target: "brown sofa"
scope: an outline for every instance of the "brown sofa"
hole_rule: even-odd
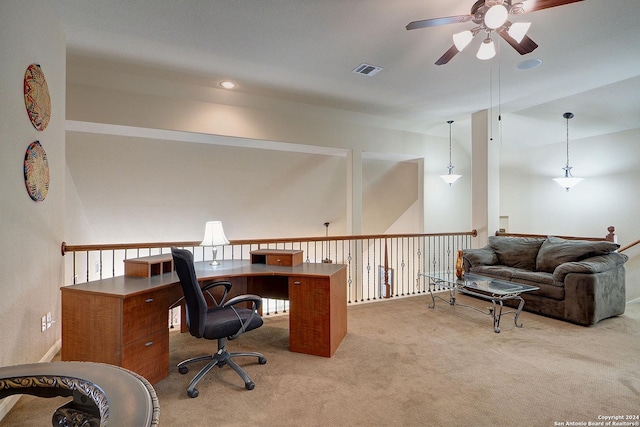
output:
[[[615,252],[620,245],[606,241],[571,240],[550,236],[545,238],[526,237],[491,236],[488,240],[488,245],[479,249],[467,249],[463,251],[464,271],[539,287],[539,290],[521,294],[525,302],[524,310],[582,325],[593,325],[603,319],[622,314],[625,310],[625,274],[624,263],[629,259],[626,255]]]

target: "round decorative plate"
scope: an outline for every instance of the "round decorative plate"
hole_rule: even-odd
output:
[[[26,188],[29,195],[34,201],[43,201],[47,195],[49,187],[49,183],[50,179],[48,162],[46,153],[39,141],[34,141],[28,147],[25,155],[24,164],[24,176]]]
[[[32,64],[26,69],[24,80],[24,93],[26,110],[33,125],[37,130],[42,131],[46,128],[49,123],[51,112],[51,104],[48,86],[40,65],[36,64]]]

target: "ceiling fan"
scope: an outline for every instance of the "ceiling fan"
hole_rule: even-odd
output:
[[[429,19],[411,22],[406,26],[407,30],[459,23],[471,21],[477,25],[473,28],[453,35],[454,45],[441,56],[434,64],[443,65],[449,62],[455,55],[463,50],[479,32],[485,32],[486,36],[481,45],[476,56],[480,59],[490,59],[496,55],[495,47],[491,38],[491,33],[495,31],[521,55],[530,53],[539,46],[530,38],[526,34],[531,23],[522,22],[512,23],[508,20],[509,15],[517,15],[577,2],[581,0],[477,0],[471,8],[471,14]]]

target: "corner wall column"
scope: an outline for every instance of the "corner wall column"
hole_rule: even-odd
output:
[[[476,244],[480,247],[485,245],[489,236],[494,234],[499,228],[500,215],[499,160],[500,153],[498,144],[490,140],[489,135],[491,117],[488,110],[483,110],[472,114],[472,228],[478,231],[478,239],[475,239]]]
[[[348,150],[347,161],[347,234],[362,234],[362,151],[352,149]]]

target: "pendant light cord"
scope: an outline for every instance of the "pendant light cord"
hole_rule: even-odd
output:
[[[450,160],[449,165],[450,168],[452,167],[452,127],[453,120],[449,120],[447,123],[449,124],[449,156]],[[451,169],[449,171],[449,173],[451,173]]]
[[[566,167],[569,168],[569,119],[573,118],[574,117],[573,113],[567,112],[563,114],[563,116],[566,120],[566,156],[567,160],[566,163]]]

